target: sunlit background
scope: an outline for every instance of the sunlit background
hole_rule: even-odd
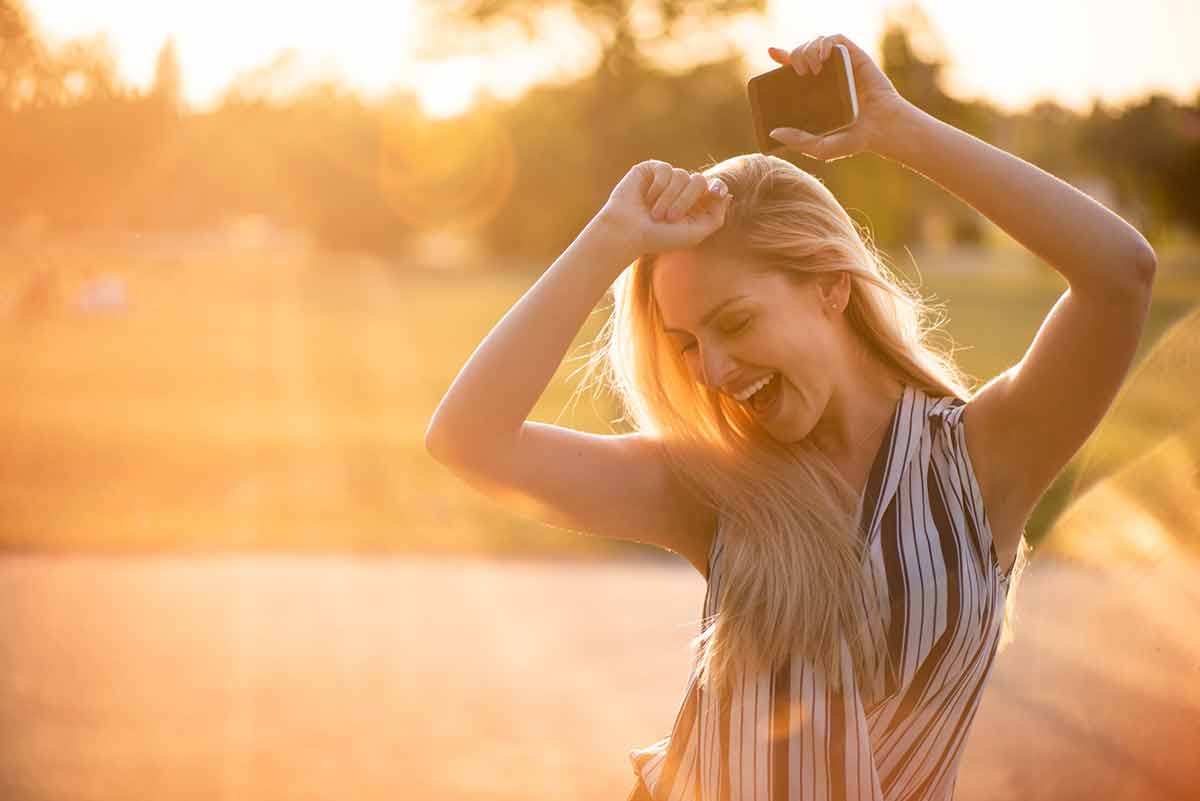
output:
[[[914,104],[1073,183],[1143,231],[1159,255],[1154,301],[1134,368],[1105,420],[1044,496],[1027,527],[1034,560],[1019,588],[1017,640],[999,659],[972,734],[955,797],[971,799],[1186,799],[1195,794],[1200,728],[1200,425],[1197,421],[1200,276],[1200,7],[1188,2],[843,3],[491,0],[308,3],[0,1],[0,547],[0,799],[625,798],[634,781],[626,753],[668,733],[684,689],[705,584],[684,560],[646,545],[552,529],[478,494],[426,455],[422,436],[437,404],[476,345],[577,234],[631,164],[654,156],[690,168],[754,148],[744,82],[774,66],[765,49],[841,32],[861,44]],[[951,194],[902,166],[865,154],[826,165],[803,158],[906,276],[943,309],[960,364],[981,383],[1020,359],[1066,283],[1057,273]],[[599,305],[530,418],[605,434],[624,430],[604,392],[572,397],[589,344],[608,312]]]
[[[202,4],[165,0],[150,5],[134,0],[86,4],[71,0],[40,0],[30,3],[50,41],[104,33],[115,47],[121,79],[144,90],[152,84],[157,55],[166,37],[175,37],[186,78],[184,96],[196,108],[211,107],[235,78],[269,63],[282,51],[296,50],[296,73],[336,76],[356,89],[376,97],[399,85],[419,92],[424,111],[435,115],[465,111],[477,90],[510,100],[532,84],[577,79],[595,66],[600,47],[570,10],[570,3],[528,4],[536,23],[533,41],[516,22],[497,26],[480,42],[428,42],[427,33],[438,26],[438,8],[463,4],[397,0],[383,4],[366,0],[346,0],[334,7],[283,2],[216,0]],[[1081,112],[1096,98],[1117,105],[1154,89],[1183,101],[1192,100],[1200,73],[1200,57],[1191,34],[1200,28],[1200,6],[1188,0],[1157,0],[1131,8],[1087,0],[1012,0],[1001,8],[947,0],[927,0],[917,5],[926,11],[935,41],[921,40],[950,60],[945,87],[956,98],[983,98],[1007,111],[1020,110],[1044,98]],[[708,48],[669,42],[647,54],[675,67],[709,61],[731,48],[753,63],[768,67],[763,42],[798,43],[823,32],[842,32],[859,42],[875,43],[884,29],[884,14],[907,4],[877,0],[833,4],[773,1],[722,23],[722,35],[707,37]],[[656,1],[629,2],[631,26],[650,35],[661,29]],[[696,21],[689,34],[701,42],[703,23]]]

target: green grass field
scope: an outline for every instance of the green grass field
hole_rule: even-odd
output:
[[[545,265],[505,272],[412,270],[366,258],[319,256],[302,251],[138,255],[64,248],[51,255],[7,252],[0,290],[9,301],[0,369],[6,396],[0,416],[7,444],[0,451],[0,541],[6,549],[317,549],[505,554],[646,551],[644,546],[570,533],[518,517],[465,485],[424,453],[423,432],[438,402],[471,352]],[[1195,413],[1197,339],[1176,336],[1166,351],[1146,354],[1200,302],[1200,258],[1185,256],[1160,270],[1155,301],[1137,366],[1109,416],[1045,498],[1029,529],[1035,538],[1067,500],[1183,428]],[[914,252],[925,294],[943,302],[960,363],[969,374],[985,380],[1019,359],[1066,283],[1024,253]],[[614,414],[606,399],[583,395],[580,403],[566,408],[588,342],[604,320],[597,310],[530,417],[603,433]],[[82,277],[112,272],[126,277],[131,305],[124,315],[82,314],[69,301]],[[28,298],[29,274],[38,267],[52,266],[59,278],[36,304]],[[912,261],[902,253],[894,265],[908,273]]]

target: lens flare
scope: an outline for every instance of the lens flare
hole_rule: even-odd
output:
[[[377,178],[380,192],[401,219],[419,229],[446,228],[473,229],[483,225],[494,217],[512,190],[516,168],[515,150],[509,132],[498,118],[481,109],[459,118],[429,119],[405,109],[388,107],[382,115],[380,126]]]

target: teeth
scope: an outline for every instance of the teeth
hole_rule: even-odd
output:
[[[744,402],[752,395],[766,385],[771,380],[775,377],[776,373],[772,373],[757,382],[746,388],[743,392],[733,395],[738,402]]]

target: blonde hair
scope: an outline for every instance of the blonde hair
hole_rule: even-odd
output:
[[[697,669],[702,684],[727,689],[737,668],[753,671],[778,669],[796,649],[824,668],[835,686],[841,686],[843,638],[857,676],[870,676],[876,659],[887,656],[878,625],[869,626],[868,617],[881,614],[862,566],[862,543],[856,533],[857,491],[807,438],[789,447],[764,435],[744,405],[694,379],[666,333],[652,291],[654,253],[636,259],[613,283],[613,311],[599,333],[587,373],[602,371],[633,429],[653,435],[673,471],[701,502],[716,511],[725,546],[723,587],[715,614],[691,643],[698,651]],[[818,179],[781,158],[746,153],[702,169],[704,176],[722,179],[734,197],[722,228],[696,246],[702,252],[734,254],[749,269],[774,270],[799,281],[830,271],[848,271],[851,289],[845,320],[872,355],[905,382],[933,395],[969,399],[971,392],[950,355],[926,341],[941,323],[926,323],[930,308],[915,290],[902,284],[830,191]]]

